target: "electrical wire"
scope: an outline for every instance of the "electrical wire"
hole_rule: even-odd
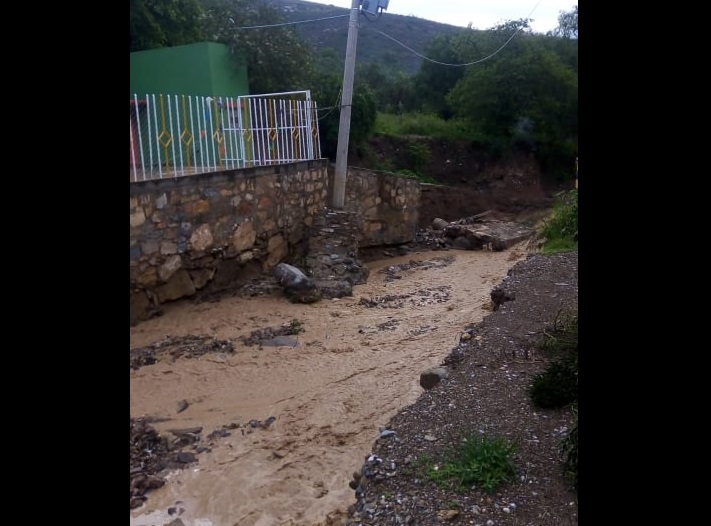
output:
[[[345,14],[343,15],[337,15],[329,17],[314,19],[299,21],[288,22],[276,24],[237,27],[236,30],[245,29],[254,29],[265,28],[278,27],[290,25],[294,25],[324,20],[328,20],[333,19],[347,17],[351,14]]]
[[[432,59],[422,54],[411,48],[402,42],[387,34],[371,27],[370,29],[388,38],[422,59],[440,65],[451,67],[464,67],[478,64],[490,59],[503,50],[523,27],[523,25],[516,30],[502,46],[492,53],[481,59],[472,62],[455,64],[456,63],[446,63]],[[342,15],[337,15],[329,17],[299,21],[265,25],[239,27],[234,29],[254,29],[286,26],[325,20],[337,19],[338,18],[349,17],[350,13]],[[361,12],[369,22],[376,22],[382,14],[382,12],[372,18],[368,13]],[[526,19],[528,20],[543,0],[538,0]]]
[[[331,110],[329,112],[322,116],[318,117],[318,120],[321,120],[325,118],[333,112],[336,108],[340,108],[344,106],[338,103],[342,100],[342,84],[335,102],[333,106],[329,107],[319,108],[318,111],[322,111],[327,109]]]
[[[517,29],[501,47],[489,55],[483,58],[473,62],[456,64],[437,61],[423,55],[387,34],[371,27],[369,29],[378,33],[395,42],[422,59],[437,64],[450,67],[463,67],[478,64],[490,59],[504,49],[516,35],[520,31],[523,29],[523,25]],[[543,0],[538,0],[538,1],[529,13],[527,19],[531,19],[531,16]],[[372,21],[367,16],[368,20]]]
[[[519,27],[500,48],[489,55],[479,60],[467,63],[462,63],[458,64],[441,62],[430,58],[423,55],[394,38],[379,30],[372,28],[370,30],[374,31],[397,43],[406,49],[424,60],[444,66],[455,67],[462,67],[477,64],[485,61],[493,57],[506,47],[514,37],[524,27]]]
[[[511,41],[523,28],[521,25],[496,51],[483,58],[472,62],[458,64],[441,62],[430,58],[422,54],[411,48],[402,42],[387,34],[371,27],[369,29],[376,32],[393,41],[422,59],[433,63],[449,67],[464,67],[478,64],[490,59],[503,50]],[[341,18],[350,17],[350,13],[342,15],[338,15],[322,18],[274,24],[253,26],[246,26],[235,28],[236,30],[243,29],[255,29],[277,27]],[[317,109],[319,111],[330,110],[325,115],[318,117],[318,120],[322,120],[332,113],[336,108],[340,108],[344,105],[339,104],[342,94],[342,85],[336,100],[333,106]],[[376,16],[372,17],[361,11],[361,13],[369,22],[375,22],[379,19],[382,12]],[[527,18],[531,19],[530,17],[540,4],[542,0],[538,1],[529,14]]]

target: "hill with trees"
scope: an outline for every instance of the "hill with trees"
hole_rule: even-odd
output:
[[[440,34],[452,35],[464,32],[466,28],[435,22],[413,16],[391,14],[384,11],[378,17],[362,14],[358,37],[356,59],[357,65],[376,64],[388,70],[391,75],[401,71],[408,75],[415,75],[422,64],[423,59],[397,42],[399,42],[421,54],[431,39]],[[294,26],[298,33],[311,47],[318,54],[333,50],[341,65],[345,56],[349,18],[349,9],[300,0],[271,0],[274,5],[279,7],[287,21],[294,22],[313,20],[313,22],[299,23]],[[326,19],[340,14],[341,18]]]
[[[426,136],[445,142],[463,141],[496,158],[523,152],[534,157],[550,178],[570,171],[578,152],[578,72],[577,5],[560,15],[558,28],[547,34],[533,33],[527,19],[511,20],[486,30],[455,27],[414,17],[383,13],[377,17],[361,13],[351,117],[349,146],[353,151],[361,148],[372,136]],[[264,93],[309,90],[318,104],[322,154],[335,160],[339,124],[345,51],[350,10],[301,0],[131,0],[130,33],[131,51],[207,40],[224,43],[234,50],[234,60],[247,65],[251,93]],[[426,165],[428,153],[421,145],[412,145],[417,167]],[[392,166],[390,170],[420,176],[412,167]]]

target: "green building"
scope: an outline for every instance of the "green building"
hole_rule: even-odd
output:
[[[137,95],[142,99],[146,94],[183,95],[223,97],[236,97],[249,94],[248,78],[246,64],[240,68],[231,55],[229,47],[223,44],[211,42],[203,42],[193,44],[148,50],[130,53],[130,97]]]
[[[234,128],[240,109],[234,104],[239,96],[249,95],[247,65],[239,66],[227,45],[211,42],[202,42],[187,45],[154,49],[130,53],[131,170],[134,174],[160,168],[169,173],[179,167],[185,171],[200,163],[222,165],[245,155],[238,135],[228,133]]]

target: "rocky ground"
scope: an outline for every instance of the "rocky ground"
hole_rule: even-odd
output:
[[[479,324],[471,328],[445,361],[450,375],[435,387],[423,393],[415,404],[400,411],[390,422],[365,459],[361,471],[353,474],[356,503],[349,509],[348,526],[405,524],[432,526],[446,523],[494,526],[566,526],[578,523],[577,496],[564,472],[561,460],[561,441],[574,424],[570,410],[540,410],[532,406],[526,393],[533,377],[545,368],[547,359],[539,349],[544,333],[561,313],[577,308],[578,254],[572,252],[550,256],[534,254],[515,266],[501,285],[492,291],[492,313]],[[470,435],[504,439],[516,445],[516,478],[491,495],[474,486],[460,491],[455,485],[444,487],[428,481],[423,475],[422,459],[429,458],[434,464],[441,463],[447,450]]]
[[[348,526],[406,524],[425,526],[447,523],[487,526],[564,526],[577,524],[577,497],[563,471],[559,443],[574,424],[569,410],[538,410],[528,401],[527,390],[534,375],[544,369],[548,359],[538,350],[544,331],[563,310],[577,307],[577,252],[546,257],[533,251],[526,260],[514,266],[502,284],[492,290],[492,312],[478,325],[470,327],[443,363],[450,375],[435,387],[424,392],[415,404],[397,413],[365,458],[361,471],[353,474],[354,501],[349,510]],[[140,506],[152,488],[161,487],[166,471],[183,468],[199,461],[197,456],[229,432],[250,433],[269,426],[270,421],[244,423],[239,430],[208,430],[196,429],[173,430],[169,436],[160,436],[146,420],[131,419],[131,458],[130,491],[131,507]],[[475,488],[441,487],[425,480],[421,472],[422,458],[441,459],[447,448],[460,442],[468,433],[505,438],[517,444],[515,479],[491,495]],[[210,352],[230,352],[230,343],[211,339],[169,339],[147,348],[131,350],[131,367],[135,369],[167,355],[188,357]],[[435,231],[418,233],[418,241],[406,247],[379,250],[362,256],[366,259],[399,254],[403,251],[436,248],[442,244]],[[246,344],[263,344],[275,338],[287,338],[299,328],[285,326],[280,332],[255,330]],[[256,284],[243,293],[260,294]],[[273,290],[274,284],[267,282],[263,290]]]

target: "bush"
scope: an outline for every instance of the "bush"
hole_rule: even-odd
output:
[[[577,401],[578,393],[578,319],[577,312],[568,311],[560,313],[555,321],[551,330],[545,333],[542,348],[551,360],[546,369],[541,373],[535,376],[529,392],[530,398],[535,405],[542,408],[560,408]]]
[[[543,247],[543,252],[548,254],[567,250],[576,250],[578,243],[578,190],[571,190],[566,192],[562,192],[556,195],[556,202],[554,206],[552,218],[543,226],[542,233],[545,239]]]

